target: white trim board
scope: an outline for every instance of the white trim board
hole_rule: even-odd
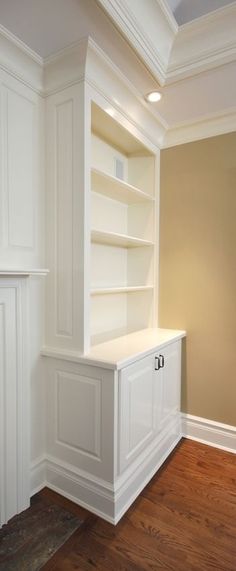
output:
[[[182,413],[182,433],[183,437],[217,448],[236,454],[236,427],[211,420],[206,419],[188,414]]]
[[[199,118],[197,121],[191,122],[184,122],[174,126],[168,130],[166,132],[163,143],[161,148],[164,149],[200,140],[225,134],[236,131],[236,108],[231,109],[224,113],[220,113],[210,114],[204,117]]]
[[[31,463],[31,496],[40,491],[45,486],[78,504],[113,524],[116,524],[143,488],[143,481],[145,477],[145,486],[158,470],[180,439],[178,435],[173,441],[167,433],[157,449],[162,452],[159,457],[154,449],[137,471],[128,470],[128,477],[119,478],[116,486],[97,478],[92,478],[86,473],[72,467],[68,464],[45,454]],[[220,449],[236,454],[236,427],[210,420],[182,413],[182,436],[189,439]],[[115,509],[115,498],[117,503],[117,509]],[[129,488],[132,487],[132,494]]]

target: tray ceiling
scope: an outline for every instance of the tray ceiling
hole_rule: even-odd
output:
[[[232,3],[232,0],[166,0],[173,13],[178,24],[181,25],[200,17],[209,13]]]

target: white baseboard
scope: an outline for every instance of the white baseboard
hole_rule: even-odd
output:
[[[236,427],[199,417],[183,413],[182,414],[182,435],[187,438],[206,444],[210,446],[225,450],[235,454],[236,452]]]
[[[41,482],[41,487],[46,486],[109,522],[116,525],[121,518],[136,498],[151,479],[177,444],[181,438],[180,421],[178,416],[165,431],[146,450],[140,461],[133,462],[113,484],[95,477],[64,462],[57,458],[47,455],[42,463],[35,466],[32,481],[34,484],[33,490],[35,491],[37,485],[39,486],[40,475],[43,476],[43,465],[45,470],[45,478]]]
[[[46,477],[46,456],[42,455],[31,463],[30,484],[30,497],[37,493],[46,486],[47,486]]]
[[[31,464],[31,496],[46,486],[109,522],[116,525],[123,515],[160,467],[181,438],[181,436],[221,449],[231,452],[236,454],[236,427],[182,413],[182,428],[181,432],[179,419],[173,423],[171,430],[164,433],[158,442],[153,443],[153,447],[148,448],[145,455],[139,465],[132,464],[116,481],[114,486],[110,483],[92,476],[50,456],[42,456]]]

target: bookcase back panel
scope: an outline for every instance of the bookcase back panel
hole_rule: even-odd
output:
[[[94,343],[102,342],[116,337],[123,334],[126,330],[127,326],[127,295],[123,294],[118,294],[116,295],[111,295],[92,297],[91,300],[91,336]]]
[[[154,214],[153,209],[153,204],[140,203],[136,204],[128,206],[128,234],[133,236],[152,241],[153,239]]]
[[[140,247],[138,248],[129,249],[127,255],[127,283],[131,286],[145,285],[154,286],[153,256],[153,248]]]
[[[92,158],[91,163],[92,168],[95,168],[104,172],[112,176],[117,176],[117,161],[123,165],[123,177],[121,176],[120,178],[128,182],[128,162],[127,157],[115,148],[110,145],[101,139],[97,135],[92,134],[91,141],[91,154]]]
[[[108,287],[127,286],[127,259],[128,253],[125,248],[121,248],[96,244],[92,244],[91,249],[91,288]]]
[[[91,211],[91,224],[92,228],[98,230],[123,234],[128,234],[128,207],[124,204],[107,198],[100,194],[92,192]]]
[[[154,195],[155,181],[155,159],[153,156],[149,157],[145,156],[145,157],[138,156],[140,157],[129,157],[128,166],[128,177],[129,183],[138,188],[147,194],[152,196]]]

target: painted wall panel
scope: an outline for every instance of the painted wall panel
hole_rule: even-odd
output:
[[[34,130],[35,126],[34,117],[35,111],[34,104],[25,97],[9,89],[7,89],[7,179],[8,201],[8,242],[10,246],[28,248],[34,248],[34,229],[35,225],[34,216],[34,206],[33,202],[34,192],[34,136]]]
[[[92,456],[100,457],[101,433],[101,381],[79,375],[71,374],[57,371],[56,395],[57,407],[57,441],[63,445],[72,447],[83,453],[83,452]]]

